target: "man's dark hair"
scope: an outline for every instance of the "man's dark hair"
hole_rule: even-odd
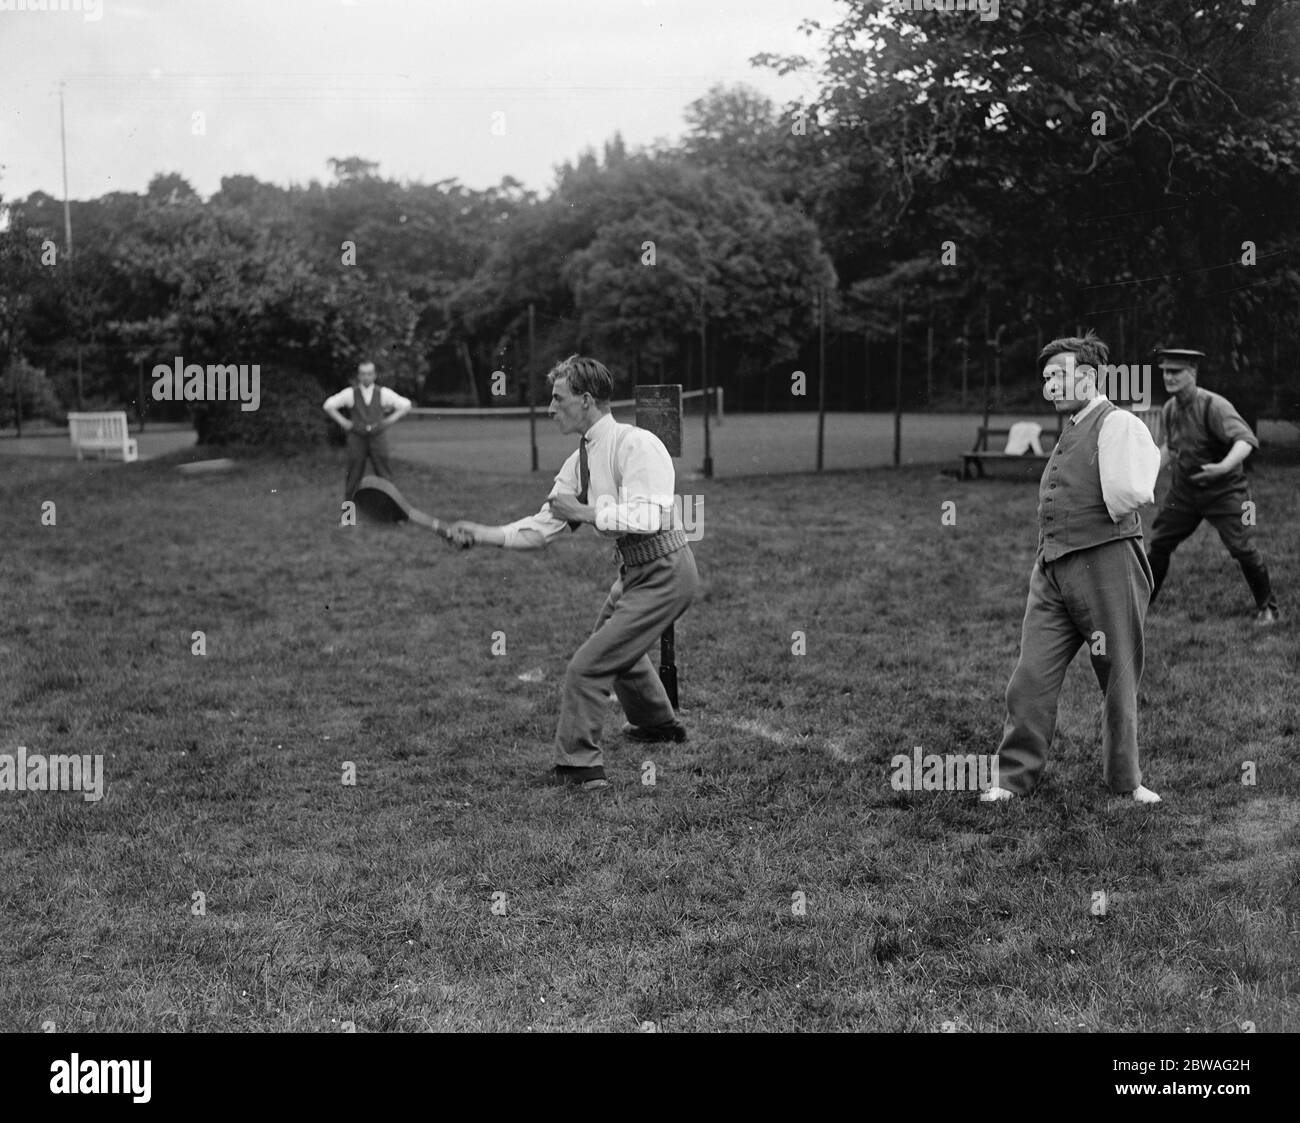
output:
[[[1058,353],[1071,352],[1075,355],[1076,367],[1088,366],[1096,370],[1108,360],[1109,348],[1090,328],[1083,337],[1065,337],[1056,339],[1048,343],[1040,352],[1037,361],[1040,375],[1048,359]]]
[[[597,360],[574,354],[556,364],[547,375],[548,383],[552,388],[557,380],[564,379],[574,394],[590,393],[595,402],[603,405],[610,401],[613,391],[613,377],[607,368]]]

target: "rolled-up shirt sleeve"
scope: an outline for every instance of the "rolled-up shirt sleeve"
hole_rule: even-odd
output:
[[[622,486],[618,496],[598,496],[595,500],[595,528],[605,534],[653,534],[671,526],[674,504],[675,474],[671,458],[662,442],[652,434],[640,429],[632,429],[625,438]]]
[[[413,405],[410,400],[387,387],[381,387],[381,408],[388,409],[409,409]]]
[[[327,398],[323,406],[324,409],[341,409],[353,407],[353,389],[349,386],[343,390]]]
[[[555,516],[550,509],[550,498],[560,494],[578,495],[580,487],[578,464],[579,454],[575,451],[565,463],[555,478],[547,500],[536,514],[518,520],[502,527],[504,534],[503,547],[507,549],[534,549],[543,548],[568,528],[567,522]]]
[[[1098,438],[1098,466],[1103,498],[1112,521],[1118,522],[1129,514],[1154,501],[1154,489],[1160,466],[1160,453],[1146,425],[1129,411],[1117,408],[1104,419]]]
[[[1207,414],[1207,428],[1229,448],[1238,440],[1245,441],[1258,451],[1260,441],[1232,404],[1220,396],[1211,399],[1211,404]]]

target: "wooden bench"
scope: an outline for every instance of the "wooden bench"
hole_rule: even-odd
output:
[[[83,451],[89,450],[99,452],[101,460],[111,453],[119,455],[124,462],[138,460],[137,442],[129,437],[126,411],[117,412],[77,413],[68,413],[69,435],[78,460],[82,459]]]
[[[970,479],[972,465],[980,479],[985,478],[984,461],[1009,461],[1045,464],[1049,458],[1049,453],[1038,454],[1031,451],[1023,453],[1009,453],[1005,451],[993,451],[989,449],[990,438],[1001,437],[1005,446],[1005,439],[1012,433],[1010,428],[979,427],[973,450],[962,454],[963,460],[962,479]],[[1054,443],[1059,437],[1060,431],[1043,430],[1036,435],[1042,438],[1050,438]]]

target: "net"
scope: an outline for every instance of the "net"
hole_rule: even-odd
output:
[[[407,417],[452,420],[499,420],[528,419],[529,406],[501,406],[497,407],[414,407],[410,411]],[[683,418],[698,418],[703,416],[705,405],[705,389],[683,391]],[[635,415],[636,399],[625,399],[610,402],[612,411],[620,420],[631,422]],[[724,394],[722,388],[713,388],[710,392],[715,398],[715,405],[710,418],[720,426],[724,418]],[[541,422],[547,419],[547,403],[538,403],[536,415]]]

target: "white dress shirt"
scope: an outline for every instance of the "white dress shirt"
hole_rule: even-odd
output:
[[[1117,407],[1106,416],[1098,435],[1098,465],[1103,498],[1112,521],[1117,523],[1130,513],[1154,501],[1154,490],[1160,467],[1160,453],[1146,425],[1131,412]],[[1108,399],[1099,394],[1086,406],[1072,415],[1072,423],[1076,423]]]
[[[410,400],[385,386],[379,387],[381,408],[386,410],[393,409],[410,408],[412,404]],[[354,387],[349,386],[325,400],[323,408],[331,409],[354,408]],[[372,384],[368,387],[360,387],[363,403],[370,405],[376,385]]]
[[[676,526],[674,501],[675,473],[672,459],[661,440],[649,431],[615,421],[612,414],[605,414],[586,431],[589,475],[588,504],[596,508],[595,529],[604,538],[615,539],[629,533],[650,534]],[[528,549],[542,547],[569,528],[567,522],[550,513],[550,499],[560,494],[579,496],[581,489],[579,448],[566,459],[542,508],[535,514],[504,526],[504,548]]]

